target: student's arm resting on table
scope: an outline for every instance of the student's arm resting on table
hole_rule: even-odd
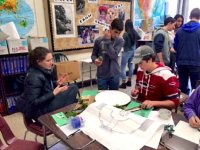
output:
[[[198,109],[200,106],[200,85],[192,94],[185,103],[183,107],[184,109],[184,114],[187,119],[188,119],[190,126],[194,127],[195,128],[200,128],[200,122],[198,114],[200,114],[200,112],[196,112],[199,111],[200,111],[200,109]]]

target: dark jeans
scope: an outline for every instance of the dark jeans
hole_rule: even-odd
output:
[[[191,82],[191,84],[192,89],[194,89],[196,88],[196,84],[197,80],[200,80],[200,66],[196,66],[184,65],[178,65],[178,72],[179,76],[180,88],[183,93],[189,94],[190,88],[189,90],[188,84],[189,78]]]
[[[117,75],[113,77],[103,77],[96,79],[98,80],[97,82],[98,86],[98,90],[118,90],[119,88],[119,75]]]
[[[175,73],[175,65],[176,57],[176,53],[172,52],[170,52],[170,62],[169,66],[172,70],[173,73]]]
[[[78,87],[76,85],[72,84],[69,87],[69,89],[55,96],[55,98],[49,101],[49,103],[44,105],[42,109],[41,107],[36,113],[34,117],[35,118],[37,118],[42,115],[53,111],[63,107],[77,102],[77,98],[76,98],[78,91]]]

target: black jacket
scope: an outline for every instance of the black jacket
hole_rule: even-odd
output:
[[[25,116],[29,117],[34,118],[34,114],[36,114],[37,113],[33,111],[40,110],[40,108],[44,108],[44,105],[47,105],[49,101],[50,101],[55,98],[54,97],[53,91],[54,89],[52,78],[52,73],[50,70],[46,70],[38,67],[30,67],[28,71],[25,79],[24,86],[24,92],[17,104],[18,106],[19,111],[20,111],[25,114]]]

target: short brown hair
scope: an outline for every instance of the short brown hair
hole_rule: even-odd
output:
[[[190,19],[194,18],[199,20],[200,18],[200,9],[199,8],[196,8],[192,9],[192,10],[190,14]]]

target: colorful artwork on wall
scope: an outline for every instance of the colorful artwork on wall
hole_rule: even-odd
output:
[[[163,24],[164,22],[165,10],[166,0],[134,0],[134,7],[133,11],[134,11],[133,15],[134,25],[137,27],[143,28],[146,30],[148,30],[154,27],[157,27]]]

